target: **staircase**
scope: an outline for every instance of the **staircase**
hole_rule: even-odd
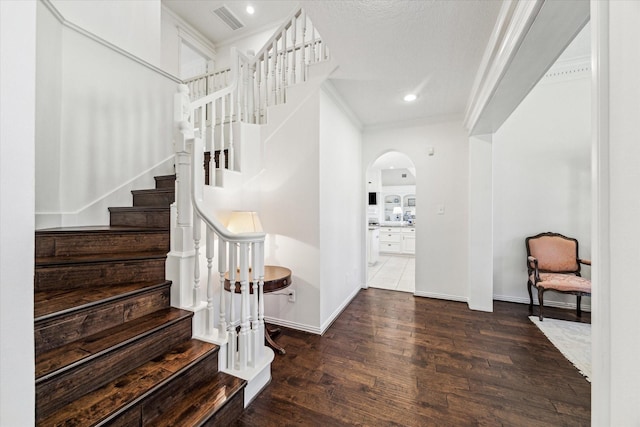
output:
[[[133,207],[110,208],[110,226],[49,229],[36,231],[35,276],[34,284],[36,368],[36,425],[41,426],[92,426],[99,425],[146,426],[174,426],[229,425],[242,413],[246,381],[219,371],[219,346],[192,338],[192,312],[170,307],[170,281],[165,280],[165,260],[169,250],[170,206],[175,197],[175,176],[156,177],[156,189],[133,191]]]

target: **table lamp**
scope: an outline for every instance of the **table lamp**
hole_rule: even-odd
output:
[[[238,234],[238,233],[261,232],[263,231],[262,225],[257,213],[249,211],[232,211],[227,227],[232,232]]]
[[[400,207],[394,207],[393,210],[393,214],[396,216],[397,220],[401,220],[402,218],[402,208]]]

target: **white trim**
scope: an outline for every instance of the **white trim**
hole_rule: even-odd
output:
[[[507,302],[524,304],[529,305],[529,297],[518,297],[506,295],[493,295],[493,300]],[[545,299],[544,304],[545,307],[553,307],[558,308],[576,310],[576,303],[554,301],[550,301]],[[581,304],[581,310],[587,312],[591,312],[591,304],[585,304],[584,301]],[[534,314],[537,314],[538,306],[538,302],[534,294]]]
[[[540,80],[540,84],[546,84],[578,79],[583,78],[591,78],[591,56],[584,56],[586,57],[577,58],[567,61],[558,61],[545,73],[544,77]]]
[[[611,425],[611,384],[612,380],[611,353],[611,292],[609,284],[611,283],[610,260],[610,218],[609,137],[610,115],[609,104],[610,95],[609,88],[609,11],[610,3],[597,0],[590,0],[591,16],[592,84],[591,96],[592,156],[592,228],[591,255],[593,262],[591,275],[594,300],[594,314],[592,318],[592,394],[591,398],[592,412],[592,425]]]
[[[321,329],[319,327],[281,319],[276,318],[268,316],[265,316],[264,319],[265,323],[270,323],[276,325],[285,327],[318,335],[322,335]]]
[[[424,297],[438,299],[453,301],[460,302],[468,303],[468,298],[460,296],[439,293],[420,291],[415,291],[414,296],[420,297]]]
[[[470,131],[474,129],[478,122],[482,113],[488,105],[534,21],[545,0],[535,0],[523,2],[505,2],[502,7],[497,22],[482,60],[477,79],[476,79],[465,117],[464,122],[465,127]]]
[[[411,119],[393,122],[383,123],[371,125],[364,125],[363,132],[371,132],[404,128],[416,127],[457,121],[461,121],[465,118],[459,113],[454,113],[452,114],[446,114],[420,118]]]
[[[186,41],[189,45],[197,50],[202,54],[206,56],[211,60],[215,59],[217,52],[215,45],[191,25],[166,6],[165,4],[161,4],[161,12],[170,16],[174,21],[178,23],[177,32],[178,37]]]
[[[42,212],[38,211],[34,213],[37,215],[75,215],[87,209],[93,205],[99,202],[125,187],[146,174],[161,166],[165,163],[175,158],[174,153],[172,155],[140,173],[127,181],[96,199],[95,199],[84,206],[74,211],[56,212]]]
[[[361,286],[357,287],[354,290],[343,302],[329,317],[321,326],[321,335],[325,333],[330,327],[335,320],[344,310],[352,301],[358,294],[362,290]]]
[[[182,80],[175,76],[146,61],[131,53],[113,44],[91,32],[67,20],[55,7],[50,0],[40,0],[50,11],[59,22],[64,26],[124,56],[129,59],[130,59],[170,80],[174,81],[176,83],[181,84]]]
[[[238,41],[258,34],[263,32],[275,30],[280,27],[283,21],[281,20],[276,20],[250,31],[243,32],[234,37],[226,39],[219,43],[214,44],[218,50],[226,47],[230,47]],[[286,16],[290,16],[301,6],[296,5]]]

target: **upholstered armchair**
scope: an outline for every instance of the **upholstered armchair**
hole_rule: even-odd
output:
[[[538,290],[539,310],[539,320],[543,321],[543,309],[544,293],[549,290],[557,292],[577,295],[577,315],[581,317],[581,296],[591,296],[591,281],[580,276],[581,264],[591,265],[590,260],[583,260],[578,257],[578,243],[576,239],[567,237],[557,233],[546,232],[526,238],[528,278],[527,286],[530,299],[530,311],[533,311],[533,303],[532,286]]]

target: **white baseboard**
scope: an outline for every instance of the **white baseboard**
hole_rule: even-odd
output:
[[[321,335],[321,331],[319,327],[309,325],[291,321],[275,318],[269,316],[265,316],[265,323],[269,323],[275,325],[281,326],[318,335]]]
[[[511,302],[516,303],[526,304],[528,305],[530,301],[528,297],[518,297],[502,295],[494,295],[493,299],[497,301]],[[552,307],[565,309],[569,309],[576,310],[576,303],[565,302],[545,300],[544,305],[547,307]],[[591,304],[586,304],[584,298],[581,303],[581,307],[582,311],[591,312]],[[534,305],[537,306],[538,304],[537,297],[536,299],[534,295]]]
[[[344,310],[351,302],[362,288],[363,287],[359,286],[352,291],[352,292],[343,302],[329,317],[321,326],[321,335],[328,330],[331,325],[335,320]]]
[[[314,334],[319,335],[324,334],[335,320],[351,302],[362,288],[361,287],[357,287],[320,327],[300,323],[268,316],[265,316],[265,322],[268,323]]]
[[[445,294],[419,291],[415,291],[413,296],[425,297],[439,299],[454,301],[463,302],[468,302],[468,298],[460,296],[454,295]]]

